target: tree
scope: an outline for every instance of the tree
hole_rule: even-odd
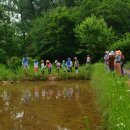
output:
[[[124,36],[112,44],[113,45],[108,48],[111,50],[118,50],[118,49],[122,51],[125,56],[125,60],[128,61],[130,60],[129,49],[130,51],[130,33],[125,33],[127,34],[123,35]]]
[[[95,15],[98,17],[102,17],[107,22],[108,26],[113,28],[117,34],[118,35],[124,34],[125,33],[129,31],[130,27],[130,20],[129,22],[130,14],[130,3],[126,2],[122,0],[103,0],[99,5],[96,10]]]
[[[81,21],[85,19],[87,17],[91,16],[92,14],[96,16],[97,17],[103,18],[108,25],[108,27],[112,27],[117,35],[121,35],[129,31],[130,27],[130,20],[129,22],[130,14],[130,2],[126,0],[127,1],[123,0],[84,0],[82,4],[82,8],[80,18],[79,16],[79,21]]]
[[[66,7],[62,8],[59,7],[50,11],[43,17],[39,18],[35,21],[33,26],[34,26],[31,30],[31,35],[33,42],[35,46],[34,48],[36,53],[53,60],[59,57],[60,58],[65,58],[69,56],[73,56],[75,54],[75,50],[77,46],[75,43],[75,38],[73,29],[75,25],[73,21],[70,17],[68,9]]]
[[[82,22],[82,23],[76,26],[75,30],[76,36],[79,41],[80,46],[79,51],[79,53],[84,54],[90,54],[96,61],[100,59],[104,52],[107,48],[109,46],[113,43],[114,37],[114,33],[110,27],[109,29],[107,25],[104,20],[105,19],[99,18],[101,19],[94,17],[96,16],[92,16],[87,18]]]

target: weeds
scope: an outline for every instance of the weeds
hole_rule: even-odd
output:
[[[34,70],[33,66],[30,66],[30,67],[27,72],[27,76],[21,66],[19,66],[15,72],[11,69],[6,67],[6,66],[1,64],[0,67],[0,80],[22,80],[26,79],[31,80],[46,80],[49,75],[48,76],[47,68],[45,68],[45,72],[43,76],[40,70],[40,67],[38,73],[37,75],[34,74]],[[92,69],[91,65],[82,65],[84,66],[80,66],[79,71],[79,72],[77,75],[75,72],[74,67],[72,72],[64,72],[62,68],[60,70],[59,75],[56,71],[56,69],[54,66],[52,69],[52,75],[55,75],[57,80],[75,79],[78,80],[87,80],[91,79],[91,75]]]
[[[94,68],[96,68],[95,69],[92,76],[92,84],[95,89],[96,89],[97,95],[98,98],[102,108],[103,116],[105,122],[104,124],[106,129],[109,130],[130,130],[130,95],[128,94],[127,87],[125,81],[126,80],[122,77],[120,77],[114,73],[106,72],[103,65],[101,64],[96,64]]]

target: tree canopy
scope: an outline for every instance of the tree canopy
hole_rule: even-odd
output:
[[[7,63],[8,59],[15,56],[17,57],[21,57],[26,54],[26,55],[34,57],[45,58],[53,59],[56,58],[60,59],[69,57],[78,56],[82,59],[88,54],[89,54],[93,57],[93,61],[100,59],[106,49],[115,48],[117,46],[123,51],[127,50],[125,44],[129,36],[130,35],[125,36],[130,32],[130,4],[129,0],[1,0],[0,3],[0,63]],[[129,61],[130,57],[126,57]]]

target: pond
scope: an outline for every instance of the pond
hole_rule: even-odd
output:
[[[2,84],[0,86],[0,130],[86,130],[87,127],[93,130],[101,130],[101,126],[102,122],[101,119],[101,115],[97,103],[94,92],[91,87],[88,81],[49,81],[45,82],[37,81],[30,82],[26,80],[25,82]]]

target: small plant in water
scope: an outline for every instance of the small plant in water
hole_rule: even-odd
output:
[[[89,118],[87,117],[89,116],[85,116],[84,119],[84,125],[86,129],[86,130],[90,130],[89,126],[90,122]]]

